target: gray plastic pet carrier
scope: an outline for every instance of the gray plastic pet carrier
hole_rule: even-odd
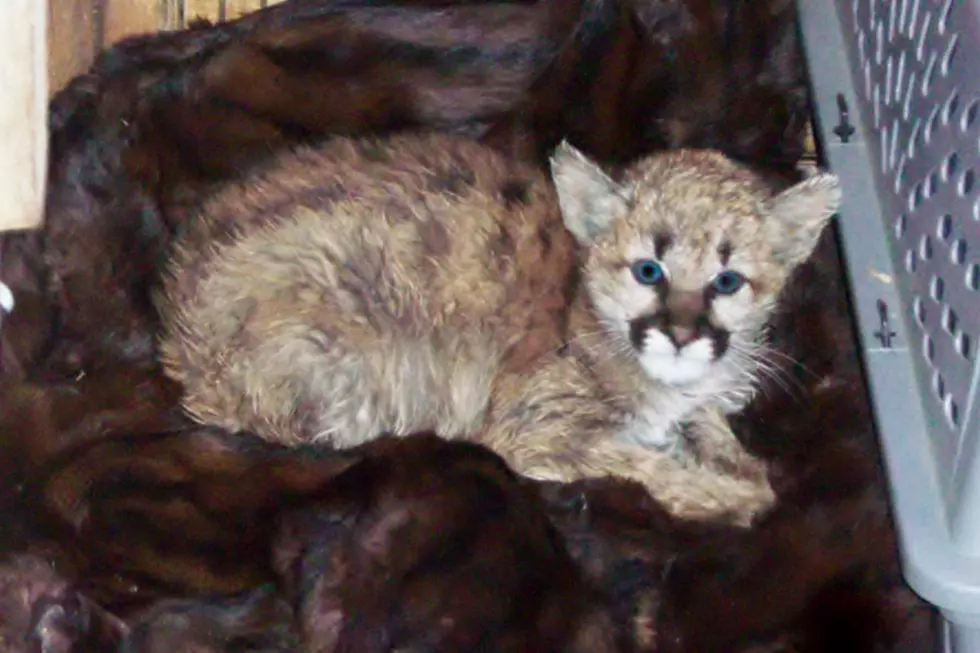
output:
[[[817,126],[828,166],[841,176],[845,198],[840,214],[842,240],[900,537],[905,574],[909,585],[944,614],[947,651],[980,651],[980,370],[978,351],[980,335],[980,0],[798,0],[814,96]]]

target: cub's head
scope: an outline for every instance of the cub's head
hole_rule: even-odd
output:
[[[583,282],[604,330],[623,349],[634,352],[647,375],[660,381],[680,386],[698,382],[721,364],[732,363],[737,370],[753,370],[764,325],[791,270],[810,256],[826,223],[837,210],[841,196],[836,176],[820,174],[773,196],[750,171],[716,152],[705,150],[672,150],[636,162],[616,181],[576,149],[563,142],[551,157],[552,172],[565,224],[585,250]]]

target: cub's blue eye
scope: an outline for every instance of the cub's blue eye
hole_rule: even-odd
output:
[[[663,268],[660,263],[650,259],[640,259],[633,263],[631,270],[634,277],[638,283],[645,285],[656,285],[663,281],[665,276]]]
[[[717,293],[721,295],[732,295],[742,288],[746,280],[740,273],[730,270],[719,273],[712,282],[712,286]]]

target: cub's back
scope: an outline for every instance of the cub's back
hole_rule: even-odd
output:
[[[453,394],[443,383],[468,383],[466,376],[450,380],[453,369],[470,362],[487,369],[489,362],[520,366],[561,342],[574,257],[573,244],[563,226],[551,185],[542,172],[465,139],[439,135],[407,135],[384,139],[336,139],[324,145],[288,153],[260,173],[219,191],[177,239],[160,304],[166,327],[161,349],[167,370],[188,388],[187,408],[200,419],[235,428],[252,427],[274,439],[309,439],[309,432],[330,429],[325,416],[370,430],[420,426],[432,428],[420,392]],[[435,414],[456,410],[451,406],[436,406]]]

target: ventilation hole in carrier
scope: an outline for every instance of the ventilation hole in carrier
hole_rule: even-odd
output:
[[[872,92],[872,108],[873,120],[875,128],[880,128],[882,108],[881,95],[881,86],[878,84],[874,84]]]
[[[932,14],[926,13],[922,25],[921,24],[916,47],[916,58],[921,63],[924,61],[926,53],[926,42],[932,18]]]
[[[916,321],[920,327],[924,327],[927,315],[925,304],[920,297],[916,297],[913,301],[913,313]]]
[[[909,158],[914,158],[917,150],[919,140],[922,135],[922,121],[917,118],[913,123],[909,137],[906,150]]]
[[[946,395],[945,381],[942,375],[937,371],[933,373],[932,386],[933,390],[940,401],[944,399]]]
[[[964,112],[961,118],[961,130],[965,132],[969,130],[975,122],[979,111],[980,111],[980,102],[974,99]]]
[[[931,141],[938,127],[939,115],[940,110],[938,106],[933,108],[933,109],[924,128],[923,139],[924,144],[928,145]]]
[[[959,325],[958,320],[958,316],[954,310],[947,306],[944,308],[942,316],[942,327],[948,334],[953,335],[957,333]]]
[[[902,3],[902,10],[900,16],[900,23],[899,28],[901,33],[907,37],[914,29],[917,17],[919,0],[907,0]]]
[[[971,290],[976,291],[980,291],[980,264],[973,263],[968,267],[965,278],[966,286]]]
[[[958,92],[954,91],[953,93],[946,103],[943,110],[942,117],[942,122],[944,126],[947,125],[955,119],[955,116],[958,109],[960,100]]]
[[[945,0],[943,7],[940,12],[940,18],[937,24],[937,33],[941,35],[946,33],[948,26],[952,10],[958,0]]]
[[[952,395],[947,395],[944,401],[944,413],[951,427],[957,427],[959,424],[959,409],[957,403],[953,400]]]
[[[959,40],[958,35],[954,34],[946,48],[940,67],[940,74],[944,77],[948,76],[954,59],[959,48],[958,42]]]
[[[900,55],[898,61],[894,83],[894,98],[896,103],[902,99],[904,94],[904,86],[906,79],[906,67],[907,53],[904,49]]]
[[[947,0],[943,3],[943,7],[939,12],[939,22],[936,26],[936,31],[940,34],[945,34],[946,30],[949,26],[949,17],[953,12],[953,8],[956,4],[957,0]]]
[[[943,301],[945,294],[944,280],[937,276],[933,276],[930,285],[930,294],[933,300],[939,302]]]
[[[911,118],[911,106],[916,86],[917,78],[916,72],[912,71],[909,75],[908,83],[905,92],[905,96],[902,109],[902,118],[907,121]]]
[[[911,0],[907,3],[908,7],[908,17],[907,22],[903,20],[905,27],[904,32],[909,39],[913,36],[918,18],[920,4],[920,0]],[[904,7],[903,5],[903,17],[905,14]]]
[[[906,181],[907,169],[907,160],[906,155],[903,154],[900,158],[895,175],[893,189],[896,194],[900,193]]]
[[[899,215],[895,221],[894,228],[894,232],[896,239],[901,239],[905,235],[907,227],[907,217],[904,213]]]
[[[943,241],[948,241],[952,234],[953,220],[951,214],[944,214],[939,218],[937,226],[937,236]]]
[[[972,169],[964,172],[964,173],[960,180],[958,191],[961,196],[967,196],[972,192],[975,181],[975,173]]]
[[[948,181],[954,177],[959,168],[959,156],[955,151],[947,158],[943,167],[943,181]]]
[[[952,263],[958,265],[962,265],[965,260],[968,248],[967,243],[964,239],[958,239],[951,245],[950,258]]]
[[[863,64],[864,86],[864,97],[870,97],[871,93],[871,89],[872,65],[870,59]]]
[[[880,66],[883,62],[884,58],[884,48],[885,44],[884,33],[884,26],[882,22],[880,22],[876,25],[874,38],[875,40],[875,63]]]
[[[930,364],[934,361],[935,349],[932,338],[928,334],[924,334],[922,342],[922,350],[923,356]]]
[[[889,130],[883,128],[879,133],[879,137],[880,145],[879,143],[880,161],[879,166],[881,171],[884,172],[890,167],[888,156],[889,151],[893,148],[889,146]]]
[[[892,0],[887,7],[889,8],[888,15],[888,38],[889,42],[894,42],[896,38],[898,25],[897,21],[898,15],[897,9],[898,9],[898,0]]]
[[[900,133],[901,123],[897,117],[893,120],[890,139],[891,143],[889,151],[888,163],[889,169],[894,169],[898,155],[900,138]]]
[[[922,182],[916,184],[912,191],[909,193],[908,202],[908,207],[911,212],[915,212],[922,204],[924,200],[924,190]]]
[[[894,87],[894,70],[895,66],[894,61],[895,60],[894,55],[888,57],[885,66],[885,73],[883,93],[883,103],[886,107],[891,105],[892,92]]]
[[[955,349],[964,359],[970,359],[972,349],[972,342],[969,335],[961,332],[955,339]]]
[[[937,191],[939,182],[939,174],[935,171],[931,173],[926,181],[924,192],[925,199],[931,199]]]
[[[931,54],[924,73],[920,86],[920,92],[922,97],[924,98],[929,97],[935,77],[938,60],[938,54],[934,52]]]
[[[917,258],[916,254],[914,250],[911,249],[907,251],[905,259],[905,264],[906,270],[910,273],[915,273],[917,269]]]
[[[922,236],[921,241],[920,239],[919,254],[920,258],[925,261],[931,260],[933,254],[933,250],[931,238],[927,234]]]

